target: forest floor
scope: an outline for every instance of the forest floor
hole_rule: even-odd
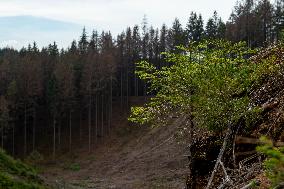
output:
[[[114,112],[113,120],[112,131],[102,139],[102,137],[91,153],[88,152],[88,145],[82,145],[75,148],[72,154],[67,154],[57,157],[55,162],[45,162],[41,168],[46,181],[56,188],[75,189],[83,189],[87,188],[102,189],[106,189],[110,188],[115,189],[149,189],[153,188],[157,189],[176,188],[183,188],[185,184],[186,168],[187,158],[184,156],[185,152],[185,148],[177,144],[174,137],[175,130],[178,124],[179,120],[175,120],[171,126],[167,126],[154,128],[130,125],[127,120],[127,114],[122,112],[118,109],[114,108]]]

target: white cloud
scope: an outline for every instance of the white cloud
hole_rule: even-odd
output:
[[[184,27],[190,14],[191,10],[202,14],[205,21],[212,15],[215,9],[224,20],[227,20],[231,12],[236,0],[173,0],[88,0],[4,0],[0,0],[0,16],[15,16],[28,15],[76,23],[81,26],[85,25],[90,33],[91,29],[104,30],[110,30],[115,35],[122,31],[128,26],[132,26],[136,24],[141,24],[144,15],[146,14],[148,19],[149,24],[159,28],[165,22],[169,27],[177,16],[180,20]],[[74,29],[64,32],[52,31],[42,31],[36,34],[32,31],[24,32],[20,32],[16,29],[10,28],[10,34],[2,33],[0,40],[0,47],[7,46],[11,46],[19,48],[35,41],[41,46],[45,46],[53,41],[57,41],[59,46],[65,47],[70,45],[70,43],[74,38],[78,39],[81,31]],[[8,39],[15,39],[14,41]]]
[[[224,20],[227,20],[235,3],[235,0],[185,0],[174,0],[176,1],[168,0],[47,0],[28,0],[24,1],[20,0],[1,0],[0,5],[0,16],[23,15],[28,15],[39,16],[71,22],[83,24],[89,26],[107,29],[117,32],[129,25],[140,24],[145,13],[148,17],[150,22],[156,27],[160,26],[163,23],[170,25],[174,18],[177,17],[181,19],[182,23],[185,23],[191,11],[201,12],[205,19],[212,15],[215,9],[222,16]]]

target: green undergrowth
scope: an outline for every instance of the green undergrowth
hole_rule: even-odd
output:
[[[69,167],[70,170],[74,171],[78,171],[82,168],[81,167],[79,163],[72,163]]]
[[[284,147],[280,147],[278,148],[273,146],[273,144],[271,141],[264,137],[262,137],[261,140],[263,144],[262,146],[257,147],[257,151],[262,153],[266,155],[268,157],[267,158],[264,163],[265,172],[267,177],[268,177],[271,182],[271,188],[283,188],[284,186]]]
[[[45,189],[48,187],[44,186],[43,182],[39,177],[35,169],[25,164],[18,160],[13,159],[13,158],[8,155],[2,150],[0,148],[0,188],[7,189]]]

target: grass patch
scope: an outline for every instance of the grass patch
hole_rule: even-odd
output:
[[[27,165],[18,160],[16,160],[9,156],[2,150],[0,150],[0,188],[11,189],[45,189],[47,188],[37,174],[36,170],[30,166]]]
[[[74,171],[78,171],[82,168],[81,167],[79,163],[72,163],[69,167],[70,170]]]

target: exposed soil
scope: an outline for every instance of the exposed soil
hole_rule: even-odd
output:
[[[87,188],[106,189],[110,188],[117,189],[140,189],[145,188],[149,189],[154,188],[183,188],[185,184],[187,158],[184,156],[185,152],[185,148],[177,144],[175,140],[174,135],[177,127],[181,121],[177,119],[171,125],[157,128],[153,128],[130,125],[127,120],[127,113],[122,113],[118,108],[114,110],[113,123],[114,123],[112,131],[109,135],[99,141],[92,153],[88,153],[88,146],[84,145],[79,149],[74,149],[73,155],[63,155],[57,158],[56,163],[45,163],[43,167],[43,174],[47,181],[58,188]],[[133,104],[138,104],[136,99],[131,100],[136,100]],[[144,101],[138,99],[138,102]]]

